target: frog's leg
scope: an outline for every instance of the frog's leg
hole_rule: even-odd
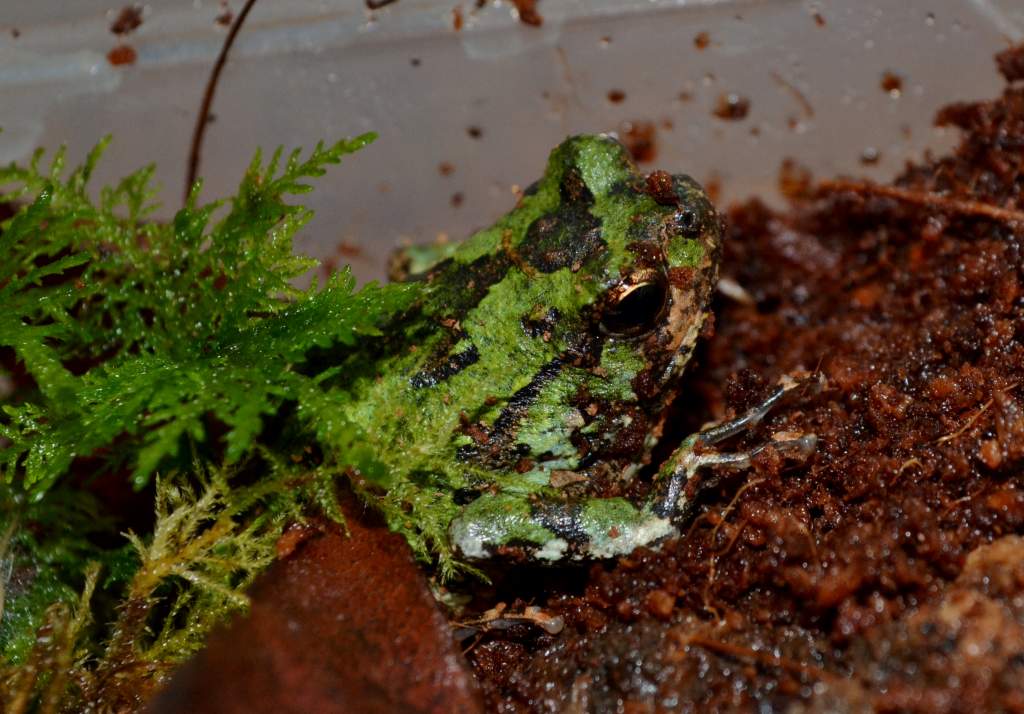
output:
[[[388,270],[388,279],[394,282],[404,282],[423,275],[440,263],[452,256],[461,243],[457,241],[417,244],[404,246],[397,249],[390,255]]]
[[[786,377],[767,399],[738,418],[711,426],[687,438],[662,467],[653,496],[641,508],[622,498],[592,499],[574,502],[534,502],[528,494],[501,494],[481,496],[467,506],[450,527],[451,542],[465,558],[486,558],[502,546],[517,546],[539,560],[603,558],[628,554],[637,548],[676,534],[678,525],[691,511],[695,489],[686,489],[703,467],[714,466],[741,470],[749,467],[753,459],[764,450],[772,448],[789,458],[805,460],[817,446],[815,434],[776,433],[769,441],[745,452],[723,453],[708,448],[756,425],[773,409],[801,388],[819,391],[824,381],[817,375],[801,379]]]
[[[820,373],[798,377],[785,375],[776,388],[767,398],[740,417],[710,426],[684,440],[659,471],[659,482],[656,495],[650,506],[655,512],[678,521],[689,512],[691,504],[685,488],[694,478],[699,470],[707,466],[716,466],[737,470],[749,468],[753,459],[766,449],[773,448],[782,455],[798,461],[806,460],[815,450],[817,437],[813,434],[779,433],[765,443],[745,452],[723,453],[708,448],[742,432],[757,426],[770,411],[796,394],[817,394],[825,384]]]

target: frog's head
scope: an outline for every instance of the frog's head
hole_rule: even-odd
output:
[[[461,464],[475,464],[485,472],[506,472],[513,467],[530,480],[558,471],[591,472],[601,463],[617,471],[644,460],[658,437],[666,405],[675,395],[679,376],[691,354],[703,324],[716,279],[720,248],[720,225],[714,209],[700,186],[690,177],[659,172],[641,175],[622,144],[607,136],[579,136],[568,139],[552,152],[544,178],[526,190],[517,208],[496,225],[475,235],[428,277],[440,322],[457,326],[422,383],[437,384],[436,374],[460,372],[445,385],[448,410],[458,408],[464,417],[456,436]],[[452,383],[471,385],[454,389]]]
[[[579,369],[577,387],[570,400],[588,422],[572,436],[586,463],[643,461],[659,435],[666,405],[675,397],[680,375],[691,356],[706,317],[717,277],[721,243],[721,224],[705,191],[689,176],[656,171],[645,176],[639,173],[625,148],[612,138],[601,136],[572,137],[553,151],[543,183],[558,184],[560,201],[555,220],[546,215],[531,225],[517,251],[534,264],[537,247],[551,242],[544,232],[557,232],[560,250],[574,254],[569,266],[579,298],[576,312],[567,320],[565,340]],[[549,223],[561,223],[561,230],[550,229]]]
[[[717,276],[721,224],[700,185],[686,175],[640,174],[623,145],[607,136],[576,136],[565,141],[552,152],[543,178],[525,191],[517,207],[494,225],[440,256],[440,260],[419,275],[426,284],[421,310],[426,320],[408,322],[415,348],[400,352],[400,364],[376,386],[387,417],[377,429],[383,439],[416,444],[402,459],[424,473],[446,473],[450,486],[477,489],[494,483],[529,490],[574,480],[584,488],[602,475],[617,478],[645,461],[657,440],[668,403],[675,397],[681,372],[689,360],[703,326]],[[401,418],[393,421],[394,405],[404,400]]]

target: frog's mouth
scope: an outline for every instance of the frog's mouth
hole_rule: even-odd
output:
[[[672,345],[673,357],[668,366],[664,378],[668,380],[680,376],[691,356],[703,328],[707,313],[701,308],[694,308],[695,294],[690,290],[678,298],[674,298],[668,317],[668,329],[675,337],[676,344]]]
[[[662,348],[673,355],[662,376],[666,383],[671,380],[680,376],[689,361],[703,329],[708,314],[713,288],[717,280],[717,259],[708,256],[698,270],[698,275],[693,276],[693,271],[688,271],[692,277],[686,279],[681,275],[672,280],[670,292],[671,302],[663,329],[667,336]]]

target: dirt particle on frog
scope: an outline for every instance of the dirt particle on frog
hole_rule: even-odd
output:
[[[115,47],[108,52],[107,57],[108,62],[113,66],[118,66],[133,65],[137,59],[137,51],[130,45],[123,44]]]
[[[587,482],[588,478],[586,475],[573,471],[561,469],[553,469],[551,473],[549,482],[552,488],[561,489],[572,484]]]
[[[121,9],[109,28],[110,32],[118,36],[125,36],[132,33],[142,25],[143,21],[143,10],[141,6],[137,5],[127,5]]]
[[[716,117],[723,120],[732,121],[736,121],[744,119],[748,116],[750,110],[751,104],[749,99],[736,93],[723,93],[718,96],[712,113]]]
[[[526,25],[534,27],[540,27],[543,23],[543,18],[539,13],[537,8],[538,0],[512,0],[512,3],[516,9],[520,22]]]
[[[626,94],[623,90],[617,89],[612,89],[607,92],[607,98],[610,103],[615,104],[621,104],[626,98]]]
[[[676,193],[672,175],[660,169],[649,174],[645,180],[645,187],[646,193],[652,197],[655,201],[661,205],[677,205],[679,201],[678,193]]]
[[[646,163],[655,160],[657,151],[657,130],[654,122],[646,120],[624,121],[619,126],[618,134],[623,144],[629,151],[635,162]]]
[[[892,98],[896,99],[902,96],[904,83],[903,78],[899,75],[892,71],[887,71],[883,73],[880,83],[881,89],[885,92]]]

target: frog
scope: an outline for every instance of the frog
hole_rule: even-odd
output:
[[[416,303],[387,327],[369,372],[355,376],[346,418],[359,427],[345,449],[355,482],[381,504],[392,528],[405,534],[418,553],[430,551],[448,560],[477,562],[506,557],[549,563],[620,556],[675,536],[693,508],[697,475],[710,465],[741,470],[769,446],[792,458],[805,458],[815,448],[814,434],[783,434],[745,453],[719,453],[713,445],[752,426],[810,379],[793,377],[783,380],[764,402],[737,418],[687,437],[658,469],[647,497],[636,504],[623,495],[648,463],[665,429],[669,406],[679,397],[681,377],[707,325],[722,254],[722,222],[703,187],[688,175],[656,171],[642,174],[625,147],[610,135],[580,135],[566,139],[551,152],[542,178],[522,191],[514,207],[494,224],[457,243],[407,248],[392,262],[392,278],[417,287]]]

